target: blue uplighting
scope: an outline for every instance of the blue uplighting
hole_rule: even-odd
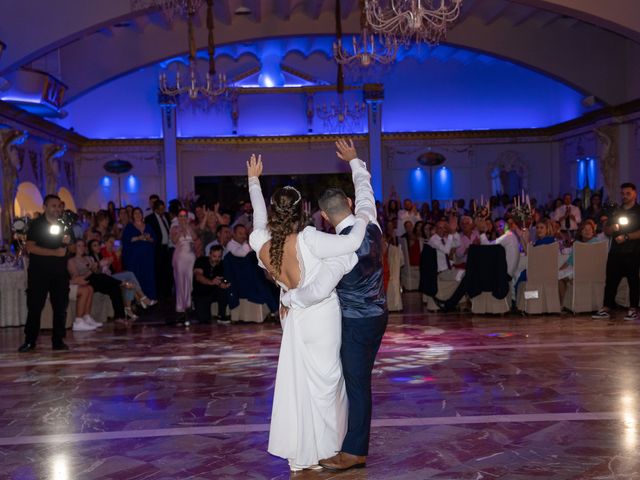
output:
[[[137,177],[131,174],[127,178],[127,189],[129,193],[136,193],[138,192],[139,184]]]
[[[111,178],[108,176],[104,176],[103,178],[102,176],[101,183],[102,187],[107,188],[109,188],[111,185]]]
[[[433,183],[434,193],[433,198],[440,200],[448,200],[453,198],[453,173],[447,168],[443,166],[436,171],[434,171],[434,176]]]
[[[592,190],[596,190],[597,180],[597,164],[596,159],[589,157],[584,157],[577,160],[578,165],[577,168],[577,188],[581,190],[588,186]]]

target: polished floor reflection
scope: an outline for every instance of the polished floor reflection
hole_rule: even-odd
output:
[[[406,296],[409,313],[392,315],[374,373],[374,423],[367,469],[338,474],[308,471],[290,476],[297,479],[640,479],[639,428],[640,323],[594,320],[586,316],[486,317],[424,314],[416,294]],[[51,352],[47,333],[34,353],[15,354],[22,337],[19,328],[0,329],[0,479],[282,479],[290,477],[285,461],[266,454],[268,427],[280,332],[277,324],[170,327],[149,317],[126,333],[106,328],[104,332],[67,333],[71,352]]]

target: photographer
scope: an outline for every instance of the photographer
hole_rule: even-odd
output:
[[[635,185],[631,183],[623,183],[621,186],[622,206],[613,212],[604,228],[604,233],[612,239],[607,261],[604,306],[592,318],[610,319],[610,311],[615,308],[615,298],[620,281],[626,277],[628,282],[630,306],[624,320],[634,320],[638,318],[637,310],[640,299],[640,207],[637,203],[637,190]]]
[[[222,261],[223,253],[223,248],[219,245],[214,245],[211,249],[208,256],[199,257],[195,263],[194,270],[193,299],[198,322],[202,324],[210,323],[211,319],[211,304],[216,301],[218,305],[218,322],[228,324],[228,317],[225,316],[227,305],[227,290],[230,285],[224,278],[224,274]]]
[[[40,329],[40,317],[48,294],[53,312],[52,350],[68,350],[68,346],[64,343],[66,314],[69,291],[69,277],[67,271],[67,247],[74,239],[72,230],[61,224],[60,219],[63,211],[62,204],[59,197],[55,195],[47,195],[44,200],[44,213],[31,223],[27,236],[26,248],[29,254],[27,301],[28,312],[25,328],[25,341],[18,351],[24,353],[35,349]]]

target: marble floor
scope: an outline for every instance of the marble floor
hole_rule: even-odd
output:
[[[437,315],[424,312],[416,294],[406,295],[407,313],[393,314],[373,374],[374,416],[368,468],[339,474],[309,471],[291,475],[284,461],[266,453],[270,412],[280,333],[278,324],[196,325],[189,328],[168,326],[150,314],[128,331],[68,332],[69,352],[52,352],[45,332],[36,351],[28,354],[15,353],[22,339],[21,328],[0,328],[0,479],[125,479],[148,480],[181,479],[484,479],[640,479],[640,324],[619,319],[594,321],[589,316],[491,317],[453,314]]]

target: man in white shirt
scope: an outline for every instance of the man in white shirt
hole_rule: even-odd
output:
[[[468,253],[470,245],[480,243],[480,238],[478,230],[476,229],[472,218],[468,216],[462,216],[460,220],[460,225],[461,233],[459,234],[458,245],[455,251],[454,264],[459,265],[466,264]]]
[[[458,245],[459,240],[459,236],[456,232],[453,235],[449,233],[449,225],[443,220],[441,220],[436,223],[435,232],[428,241],[428,245],[436,250],[438,273],[440,275],[446,272],[453,272],[450,274],[454,275],[455,273],[452,260],[452,253]]]
[[[572,196],[568,193],[563,196],[563,205],[557,208],[552,214],[552,218],[560,223],[560,227],[562,231],[569,232],[573,239],[582,220],[580,209],[572,204]]]
[[[237,224],[233,230],[233,238],[228,242],[227,247],[228,253],[234,256],[244,258],[252,251],[251,247],[248,242],[248,235],[247,228],[241,224]]]
[[[405,233],[405,222],[411,221],[413,225],[422,220],[417,208],[410,199],[405,199],[403,203],[404,208],[398,211],[397,227],[396,231],[399,237]]]

